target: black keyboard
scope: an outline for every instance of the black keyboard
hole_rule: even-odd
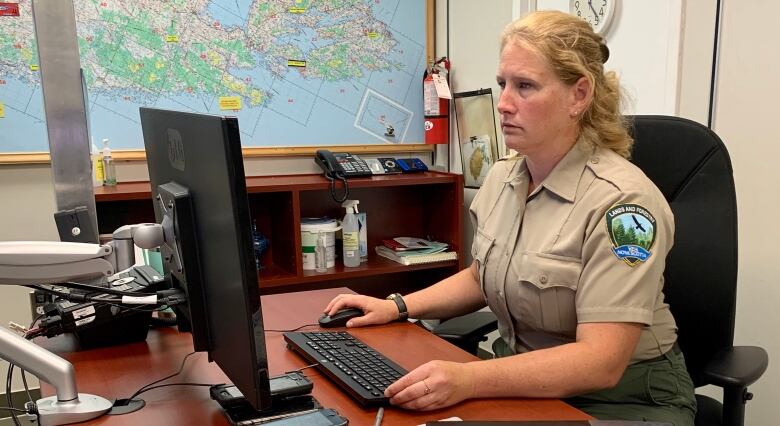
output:
[[[407,373],[404,369],[364,343],[346,332],[291,332],[283,334],[289,348],[299,353],[311,363],[318,363],[317,367],[328,377],[364,406],[386,405],[389,399],[384,396],[384,390],[392,383]]]

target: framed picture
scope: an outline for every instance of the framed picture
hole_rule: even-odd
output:
[[[497,137],[492,92],[491,88],[467,92],[453,93],[461,161],[465,188],[480,188],[489,170],[498,158]]]

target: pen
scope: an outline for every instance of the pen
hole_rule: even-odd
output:
[[[384,407],[380,407],[377,412],[376,418],[375,419],[374,426],[380,426],[382,422],[384,413]]]

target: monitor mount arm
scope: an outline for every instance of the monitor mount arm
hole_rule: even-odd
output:
[[[162,227],[157,224],[139,224],[120,227],[113,234],[114,240],[104,245],[80,243],[33,241],[9,242],[0,242],[0,285],[51,284],[113,275],[117,271],[129,268],[135,263],[134,245],[144,248],[153,248],[162,244]],[[32,373],[55,388],[56,395],[35,401],[43,425],[57,425],[85,421],[99,416],[111,409],[113,403],[99,396],[78,393],[73,365],[62,358],[0,326],[0,357]]]

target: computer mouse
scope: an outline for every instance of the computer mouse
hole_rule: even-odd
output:
[[[331,316],[324,314],[319,318],[319,325],[324,328],[345,327],[347,322],[352,318],[362,316],[363,312],[359,309],[353,308],[346,308],[338,311]]]

